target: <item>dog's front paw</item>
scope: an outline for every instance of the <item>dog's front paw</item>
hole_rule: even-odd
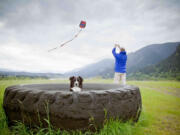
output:
[[[70,89],[72,89],[72,91],[76,92],[80,92],[81,90],[82,89],[78,87],[74,87]]]

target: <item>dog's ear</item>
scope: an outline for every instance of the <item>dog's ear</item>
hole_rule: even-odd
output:
[[[74,76],[71,76],[69,79],[71,82],[74,78]]]
[[[69,78],[70,82],[70,88],[72,88],[74,85],[73,81],[75,77],[73,76],[72,76]],[[70,90],[71,90],[72,89],[70,89]]]
[[[83,78],[81,76],[77,77],[79,78],[81,82],[83,82]]]
[[[83,78],[80,76],[78,76],[79,83],[79,87],[82,88],[83,88]]]

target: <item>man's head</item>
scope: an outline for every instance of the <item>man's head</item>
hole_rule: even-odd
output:
[[[122,47],[120,49],[121,53],[123,51],[125,51],[125,49],[126,48]]]

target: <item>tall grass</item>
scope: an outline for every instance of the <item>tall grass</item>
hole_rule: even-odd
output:
[[[140,135],[144,133],[143,126],[147,126],[148,124],[147,119],[143,113],[138,123],[135,123],[131,121],[123,122],[118,119],[112,119],[108,120],[105,118],[104,128],[103,129],[94,131],[95,132],[89,131],[84,132],[80,131],[61,131],[54,128],[50,122],[49,111],[49,109],[48,102],[45,107],[46,107],[47,118],[43,120],[45,120],[47,124],[47,128],[40,127],[36,126],[36,128],[30,129],[30,128],[25,126],[22,122],[15,122],[17,123],[13,126],[12,131],[11,133],[15,135],[17,134],[20,135],[71,135],[69,134],[76,135],[83,135],[81,134],[88,135],[93,135],[91,134],[98,135],[133,135],[135,134]]]

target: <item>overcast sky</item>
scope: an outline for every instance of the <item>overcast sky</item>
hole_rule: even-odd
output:
[[[27,0],[0,0],[0,68],[3,68],[20,71],[37,72],[65,72],[95,62],[104,58],[113,58],[111,52],[114,42],[124,46],[129,53],[150,44],[159,43],[180,41],[180,0]],[[61,43],[72,38],[79,30],[79,24],[81,20],[87,21],[87,26],[76,39],[63,48],[54,51],[49,54],[47,50],[57,46]]]

